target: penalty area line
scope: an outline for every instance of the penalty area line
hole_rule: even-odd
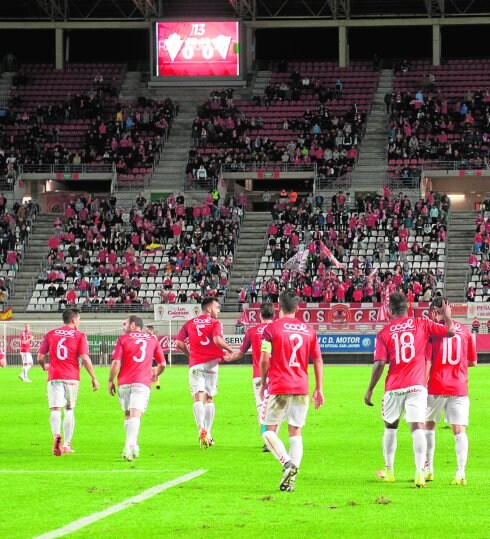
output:
[[[207,472],[207,470],[199,469],[179,477],[173,480],[157,485],[146,490],[137,495],[104,510],[79,519],[63,527],[46,533],[36,537],[33,539],[54,539],[77,531],[85,527],[106,517],[121,511],[133,505],[147,500],[166,490],[191,480]]]

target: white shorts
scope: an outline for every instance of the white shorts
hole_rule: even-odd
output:
[[[194,396],[199,392],[203,392],[212,397],[217,394],[218,376],[218,360],[214,360],[208,362],[192,366],[189,370],[189,381],[191,394]]]
[[[260,423],[260,413],[262,406],[263,401],[262,401],[260,397],[261,379],[260,377],[256,377],[252,379],[253,385],[253,389],[254,395],[257,411],[259,423]]]
[[[23,365],[24,364],[33,364],[33,360],[31,352],[20,352],[21,357]]]
[[[390,424],[394,423],[401,418],[404,411],[405,413],[405,420],[409,423],[413,423],[417,422],[424,423],[426,419],[427,397],[427,390],[424,386],[416,385],[385,392],[382,401],[382,417],[384,421]]]
[[[121,407],[124,412],[129,412],[130,409],[135,409],[143,413],[145,412],[149,402],[150,392],[150,388],[143,384],[134,383],[136,384],[128,384],[119,386],[118,391],[119,400]]]
[[[305,425],[309,404],[309,395],[266,395],[262,404],[260,415],[260,423],[264,425],[279,425],[285,420],[288,425],[301,428]]]
[[[445,422],[452,425],[460,425],[469,426],[469,414],[470,402],[468,396],[439,396],[429,395],[428,399],[426,417],[426,421],[439,422],[441,419],[443,411],[444,413]]]
[[[75,409],[79,388],[79,381],[71,380],[52,380],[48,382],[47,391],[49,408],[61,408],[65,407],[68,409]]]

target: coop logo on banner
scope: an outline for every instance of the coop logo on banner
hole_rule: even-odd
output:
[[[330,334],[328,335],[319,335],[318,338],[319,345],[322,352],[350,352],[370,353],[374,351],[375,343],[375,335],[334,334]]]
[[[158,304],[154,306],[154,317],[155,321],[185,321],[193,318],[199,315],[201,311],[200,305],[196,304]]]
[[[468,302],[467,307],[467,318],[472,318],[476,317],[479,318],[486,319],[490,318],[490,303],[480,303]]]

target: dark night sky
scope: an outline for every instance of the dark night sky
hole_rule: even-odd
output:
[[[149,55],[149,32],[143,30],[129,31],[70,31],[70,62],[147,62]],[[398,27],[400,28],[350,29],[349,34],[350,55],[351,59],[371,59],[376,51],[382,58],[413,58],[430,57],[432,53],[431,34],[431,27]],[[314,29],[296,30],[259,30],[256,35],[257,59],[264,60],[288,58],[293,59],[338,59],[337,29]],[[54,62],[54,31],[11,31],[5,30],[0,33],[0,58],[10,52],[16,55],[20,62]],[[475,27],[442,27],[442,57],[490,57],[490,41],[488,37],[488,27],[479,26]]]

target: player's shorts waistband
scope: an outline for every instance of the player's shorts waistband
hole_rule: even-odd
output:
[[[426,392],[427,390],[424,386],[420,385],[413,385],[415,386],[410,386],[408,387],[389,390],[386,391],[387,394],[394,396],[405,396],[409,394],[416,393]]]
[[[58,384],[79,385],[79,380],[64,380],[57,379],[53,380],[49,380],[48,383],[54,384]]]
[[[125,384],[117,386],[121,389],[136,388],[147,388],[149,387],[145,384],[139,383],[133,383],[129,384]]]

